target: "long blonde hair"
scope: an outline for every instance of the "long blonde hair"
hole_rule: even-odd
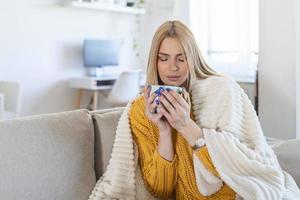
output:
[[[158,53],[161,43],[166,37],[170,37],[174,38],[178,40],[184,53],[186,57],[189,69],[189,74],[187,80],[187,89],[189,92],[195,80],[202,79],[212,76],[223,76],[219,73],[210,68],[203,58],[199,48],[194,37],[192,33],[186,25],[179,21],[175,20],[176,21],[168,21],[162,24],[155,33],[153,38],[149,54],[147,68],[147,81],[146,79],[147,84],[153,85],[162,84],[159,79],[157,65]]]

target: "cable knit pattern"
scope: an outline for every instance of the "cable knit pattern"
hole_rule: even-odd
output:
[[[197,123],[203,130],[208,150],[213,162],[223,181],[236,191],[238,195],[245,199],[257,199],[262,200],[267,199],[274,200],[284,198],[287,189],[285,183],[286,177],[280,167],[275,154],[271,148],[267,143],[262,131],[258,118],[248,97],[242,89],[233,79],[226,77],[219,78],[212,77],[205,80],[200,80],[193,86],[192,95],[193,106]],[[293,194],[289,193],[290,199],[300,199],[299,189],[295,189]]]
[[[235,81],[228,77],[211,77],[206,79],[197,81],[193,86],[192,91],[192,103],[196,122],[203,130],[208,151],[218,175],[227,184],[238,194],[237,199],[254,199],[261,200],[268,199],[272,200],[281,199],[300,199],[299,190],[292,177],[287,173],[281,170],[276,157],[273,151],[267,143],[252,105],[250,101],[244,92]],[[112,199],[135,199],[139,200],[156,199],[147,190],[143,183],[142,174],[138,166],[138,153],[131,133],[128,115],[130,111],[131,102],[130,101],[121,117],[117,128],[114,145],[109,164],[106,171],[98,181],[90,196],[89,200]],[[187,196],[181,196],[182,192],[176,190],[176,196],[180,199],[193,199]],[[190,179],[189,185],[193,184]],[[197,188],[195,193],[199,192]]]

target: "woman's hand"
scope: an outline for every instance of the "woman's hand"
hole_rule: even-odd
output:
[[[166,118],[170,125],[178,131],[186,140],[191,146],[193,146],[199,137],[203,137],[203,133],[201,128],[190,118],[191,107],[191,103],[189,95],[185,90],[183,95],[187,96],[185,100],[182,96],[175,92],[171,90],[168,91],[166,91],[162,92],[162,94],[159,98],[160,104],[158,107],[160,111],[161,114]]]
[[[149,87],[144,89],[144,94],[146,109],[146,116],[155,124],[156,124],[160,132],[160,134],[171,134],[171,126],[167,120],[163,119],[163,115],[161,112],[157,113],[155,113],[155,110],[158,105],[157,102],[154,101],[157,96],[157,94],[155,93],[150,94],[150,92],[151,88]]]
[[[155,124],[156,124],[159,130],[158,149],[159,154],[164,158],[169,161],[173,161],[175,154],[174,146],[173,146],[171,126],[167,120],[163,118],[163,114],[159,112],[155,114],[155,110],[158,104],[157,100],[155,103],[155,99],[158,95],[154,93],[150,95],[150,87],[148,87],[148,88],[144,90],[146,106],[146,116]]]
[[[166,89],[159,98],[159,100],[160,104],[158,105],[159,113],[163,115],[174,129],[178,130],[179,132],[185,128],[191,120],[190,116],[190,112],[191,108],[189,94],[184,89],[183,95],[187,96],[187,100],[185,99],[180,95],[174,91],[170,90],[166,91]]]

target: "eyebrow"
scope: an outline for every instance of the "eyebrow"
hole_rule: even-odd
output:
[[[161,52],[158,53],[159,55],[170,56],[169,54]],[[182,56],[184,54],[180,53],[178,54],[175,55],[177,56]]]

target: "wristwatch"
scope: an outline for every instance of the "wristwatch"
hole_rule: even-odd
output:
[[[201,137],[199,137],[196,141],[194,145],[192,147],[193,150],[197,150],[206,144],[204,139]]]

